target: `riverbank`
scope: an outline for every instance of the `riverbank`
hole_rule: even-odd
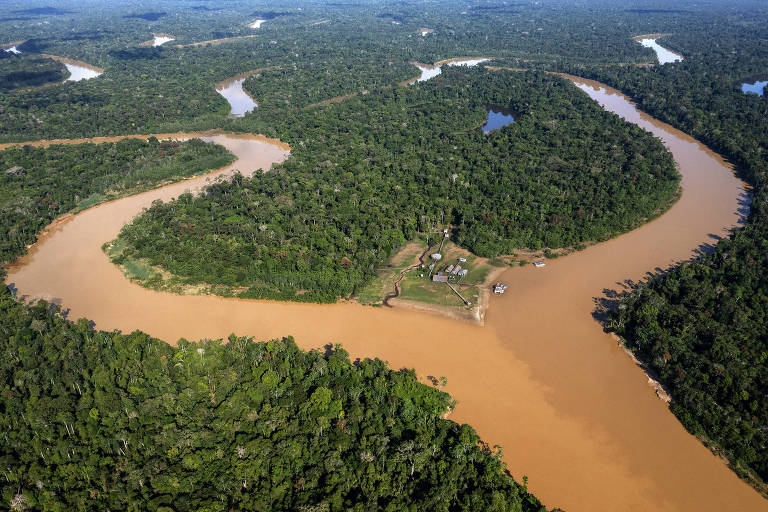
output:
[[[674,154],[682,175],[683,196],[665,215],[633,231],[557,260],[542,270],[527,266],[507,269],[502,278],[514,292],[492,297],[484,328],[434,315],[425,315],[399,308],[371,308],[352,303],[325,305],[230,299],[211,296],[182,296],[145,289],[128,282],[100,250],[103,243],[113,239],[120,228],[154,200],[170,198],[192,187],[186,182],[91,208],[54,227],[9,269],[7,281],[17,287],[20,299],[45,298],[64,305],[71,318],[90,317],[100,329],[143,330],[167,340],[226,337],[231,332],[269,339],[293,334],[304,349],[319,348],[330,342],[340,342],[352,357],[381,357],[394,367],[416,368],[420,375],[446,375],[447,390],[458,401],[452,420],[471,423],[486,443],[503,445],[512,474],[529,476],[529,488],[550,505],[556,504],[570,511],[621,510],[760,510],[766,502],[684,429],[652,391],[642,373],[592,317],[595,300],[620,283],[695,256],[700,247],[737,225],[744,187],[725,162],[695,140],[638,112],[625,97],[601,84],[581,80],[578,85],[603,106],[659,136]],[[284,156],[273,147],[254,148],[251,163],[237,162],[231,167],[250,168],[258,160],[263,167]]]
[[[109,142],[116,142],[121,140],[130,139],[147,140],[153,137],[159,140],[173,139],[182,140],[194,138],[208,138],[221,136],[225,136],[232,139],[248,141],[256,141],[276,146],[284,150],[289,152],[291,148],[289,145],[277,139],[269,138],[259,134],[233,133],[225,132],[218,130],[210,130],[202,132],[181,132],[146,134],[134,134],[115,136],[107,136],[87,138],[69,139],[53,139],[0,143],[0,150],[15,146],[22,146],[29,145],[35,147],[47,147],[52,145],[89,143],[98,144]]]
[[[664,37],[674,35],[671,33],[653,33],[649,34],[645,34],[634,36],[631,38],[638,42],[642,41],[644,39],[657,39],[661,37]]]
[[[14,41],[7,43],[0,44],[0,49],[5,50],[19,46],[25,43],[28,40],[16,40],[18,41]]]
[[[211,40],[207,40],[185,44],[179,44],[172,46],[175,48],[179,48],[196,47],[208,45],[214,45],[236,41],[242,39],[246,39],[256,37],[256,35],[247,35],[243,36],[236,36],[230,37]]]
[[[435,262],[429,258],[429,253],[436,251],[437,246],[428,248],[423,244],[419,259],[384,281],[385,286],[389,280],[389,288],[384,291],[384,296],[379,295],[374,300],[386,306],[401,307],[435,314],[483,326],[489,302],[490,290],[499,277],[507,268],[507,264],[501,259],[491,260],[479,257],[449,241],[443,245],[441,262]],[[429,276],[428,264],[437,263],[433,272],[437,273],[449,265],[455,266],[448,262],[455,262],[465,268],[468,272],[466,276],[456,277],[452,283],[456,292],[445,283],[432,281]],[[394,256],[389,266],[393,266],[409,250],[410,244]],[[457,292],[472,303],[467,305],[457,296]],[[365,289],[377,287],[378,279]],[[375,302],[369,298],[368,302]],[[358,299],[363,303],[367,301]]]
[[[657,43],[657,38],[673,35],[669,33],[659,33],[657,34],[650,34],[635,36],[632,39],[641,44],[642,46],[653,49],[656,54],[659,65],[683,60],[684,56],[679,53],[662,46]]]
[[[105,69],[78,60],[47,54],[40,54],[40,56],[54,60],[62,63],[80,67],[99,73],[103,73]]]
[[[0,45],[0,50],[7,51],[11,51],[16,54],[21,54],[35,56],[50,59],[64,64],[69,74],[62,82],[77,81],[94,78],[104,73],[104,69],[81,61],[59,56],[47,54],[28,53],[17,50],[16,46],[23,44],[27,40],[22,40]],[[14,91],[16,93],[29,90],[53,86],[62,83],[60,80],[47,83],[19,88]]]
[[[241,117],[257,108],[258,104],[254,98],[246,91],[242,87],[244,81],[248,78],[256,75],[261,72],[280,68],[276,66],[273,66],[247,71],[226,79],[215,84],[215,90],[229,102],[230,106],[230,115],[237,117]]]
[[[152,47],[161,46],[166,43],[172,41],[176,39],[173,35],[162,33],[153,33],[153,39],[143,42],[138,45],[141,47]]]
[[[65,82],[70,81],[76,81],[93,78],[104,73],[104,69],[84,62],[64,57],[47,54],[39,54],[40,56],[60,62],[65,65],[67,69],[70,73],[69,77],[65,79]]]
[[[443,65],[464,65],[473,66],[483,62],[490,61],[494,59],[493,57],[460,57],[456,58],[445,59],[431,64],[425,64],[414,61],[410,63],[421,70],[421,74],[415,77],[398,83],[399,86],[407,86],[420,81],[424,81],[440,74]]]

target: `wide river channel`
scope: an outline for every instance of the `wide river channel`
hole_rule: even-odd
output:
[[[73,320],[83,316],[93,320],[98,328],[128,332],[139,329],[166,340],[216,338],[235,332],[262,340],[293,335],[300,346],[310,349],[338,341],[355,357],[378,357],[389,361],[393,368],[414,367],[420,376],[447,376],[448,390],[459,402],[450,419],[471,424],[489,445],[502,445],[509,468],[516,478],[529,476],[529,488],[550,507],[559,506],[568,511],[768,511],[768,503],[683,428],[648,384],[644,374],[592,317],[594,298],[603,296],[604,289],[620,289],[622,282],[690,258],[739,223],[749,198],[744,185],[721,158],[688,136],[639,112],[625,96],[600,84],[573,78],[576,84],[603,107],[656,134],[672,152],[682,175],[683,196],[666,214],[632,232],[549,263],[545,268],[523,267],[508,270],[501,279],[510,286],[505,295],[493,297],[484,327],[399,308],[374,308],[348,302],[331,305],[300,304],[179,295],[148,290],[129,282],[102,252],[101,245],[114,239],[121,227],[157,199],[167,200],[187,190],[196,190],[216,177],[217,172],[95,207],[54,223],[24,257],[11,265],[7,279],[25,299],[43,298],[62,304]],[[219,135],[208,138],[227,147],[239,158],[225,173],[238,169],[248,174],[285,159],[289,148],[256,136]],[[179,138],[198,135],[174,134]]]

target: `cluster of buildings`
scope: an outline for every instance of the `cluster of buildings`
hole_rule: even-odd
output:
[[[459,281],[468,274],[468,269],[462,268],[461,264],[466,262],[466,258],[459,258],[459,260],[456,264],[452,264],[445,268],[443,272],[438,272],[432,275],[432,280],[438,282],[449,282],[449,280],[455,280]],[[434,270],[433,266],[430,270]]]

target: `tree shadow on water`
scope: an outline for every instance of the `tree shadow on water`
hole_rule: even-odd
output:
[[[593,297],[593,301],[595,306],[591,316],[602,325],[604,331],[608,333],[609,329],[608,328],[611,312],[617,309],[624,296],[628,293],[627,290],[619,290],[607,288],[603,288],[603,295],[598,297]]]
[[[752,201],[752,195],[747,192],[743,192],[739,194],[737,202],[739,206],[735,212],[738,217],[737,223],[741,225],[745,225],[750,213]]]

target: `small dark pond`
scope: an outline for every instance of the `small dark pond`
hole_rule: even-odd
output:
[[[758,95],[758,96],[762,96],[765,88],[768,83],[768,81],[757,81],[751,84],[747,83],[743,83],[741,86],[742,93],[754,93]]]
[[[486,122],[482,127],[483,132],[486,134],[503,127],[514,122],[514,118],[511,112],[505,109],[493,106],[488,106],[488,118]]]

